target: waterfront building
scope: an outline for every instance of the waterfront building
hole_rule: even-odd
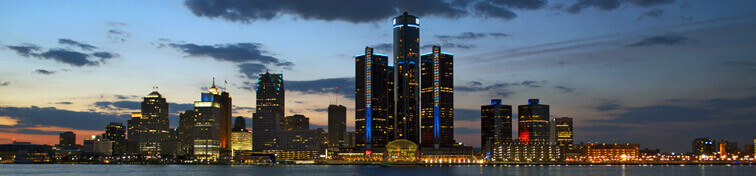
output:
[[[180,144],[180,148],[178,154],[182,156],[191,155],[193,154],[194,138],[194,119],[196,116],[195,110],[187,110],[180,113],[179,116],[179,122],[178,133]]]
[[[477,162],[474,151],[473,147],[469,146],[464,146],[458,143],[451,147],[435,148],[421,148],[420,155],[420,162],[435,164],[451,163],[472,163]]]
[[[144,97],[141,106],[141,112],[137,119],[133,114],[132,119],[136,125],[134,131],[138,137],[134,140],[137,144],[139,155],[156,156],[161,154],[162,146],[163,142],[169,137],[169,106],[165,97],[164,97],[156,91],[153,92]]]
[[[442,52],[440,46],[433,46],[432,52],[421,55],[421,136],[422,140],[420,144],[424,147],[432,147],[436,148],[443,147],[452,147],[454,144],[454,115],[453,111],[454,107],[453,64],[453,54]]]
[[[71,131],[67,131],[59,134],[59,145],[63,147],[68,146],[75,146],[76,144],[76,135],[75,133]]]
[[[387,144],[385,149],[384,160],[386,162],[413,162],[419,160],[419,149],[418,145],[411,141],[403,139],[397,139]]]
[[[94,156],[111,156],[113,152],[112,148],[113,144],[110,140],[106,139],[101,136],[94,136],[93,134],[92,138],[88,138],[84,140],[83,145],[83,150],[85,155]]]
[[[507,142],[512,142],[512,107],[509,105],[503,105],[500,99],[492,99],[490,105],[481,105],[481,143],[482,151],[485,155],[490,156],[491,149],[495,146],[499,146]]]
[[[252,125],[253,129],[253,150],[257,151],[270,150],[275,150],[276,148],[277,136],[279,131],[283,131],[282,119],[281,114],[273,112],[267,111],[261,111],[253,114],[253,121]]]
[[[246,122],[244,118],[240,116],[235,119],[234,127],[232,130],[231,134],[232,148],[234,152],[241,151],[249,151],[253,149],[252,142],[252,133],[246,129]]]
[[[549,122],[550,120],[549,105],[539,104],[539,99],[529,99],[527,105],[518,105],[518,138],[519,142],[526,145],[531,144],[537,144],[548,143],[550,138],[550,129]]]
[[[345,146],[343,147],[354,147],[357,145],[355,144],[356,138],[356,133],[354,132],[346,132],[345,135]]]
[[[220,130],[221,108],[221,103],[214,101],[215,96],[217,92],[209,91],[206,93],[201,93],[201,101],[194,101],[193,136],[192,142],[193,150],[192,154],[197,158],[203,160],[210,160],[218,158],[221,154]]]
[[[296,115],[285,117],[283,121],[283,129],[286,130],[304,130],[309,129],[309,118],[308,118],[303,115],[299,114],[294,114]]]
[[[692,151],[693,155],[697,156],[706,155],[713,156],[716,151],[715,142],[713,139],[709,138],[697,138],[692,141]]]
[[[493,147],[491,156],[491,160],[497,162],[538,162],[543,163],[563,161],[563,152],[560,146],[552,144],[544,143],[538,143],[530,144],[526,145],[517,141],[511,142],[506,142],[500,145]]]
[[[740,151],[737,142],[721,141],[719,144],[719,151],[720,157],[726,157],[729,155],[739,155]]]
[[[19,142],[14,139],[12,143],[8,144],[0,144],[0,163],[4,164],[7,163],[48,163],[52,162],[51,156],[53,155],[54,151],[52,146],[48,145],[42,145],[32,144],[29,142]]]
[[[420,79],[419,36],[420,26],[418,17],[410,15],[405,11],[402,15],[398,16],[393,19],[393,51],[395,75],[394,82],[394,101],[395,99],[394,114],[395,119],[394,128],[394,139],[406,139],[416,144],[420,144],[420,117],[419,113],[420,109]],[[380,85],[386,85],[385,83]]]
[[[123,124],[118,122],[112,122],[108,125],[106,125],[106,130],[104,135],[102,136],[106,139],[111,141],[112,143],[112,147],[113,153],[111,153],[115,156],[121,156],[126,155],[126,130]]]
[[[640,153],[639,144],[631,144],[627,143],[623,144],[613,143],[615,144],[597,143],[589,143],[584,145],[583,146],[583,155],[581,156],[584,161],[593,162],[597,163],[600,162],[617,162],[634,161],[640,157]]]
[[[384,147],[392,135],[388,129],[393,124],[388,124],[389,113],[387,108],[389,103],[388,100],[387,81],[388,56],[386,55],[373,52],[373,48],[365,47],[365,53],[355,56],[356,69],[355,88],[355,111],[356,143],[357,147],[361,147],[369,149],[376,147]]]
[[[333,147],[337,148],[346,146],[345,140],[346,134],[346,114],[347,108],[342,105],[329,105],[328,109],[328,133],[327,135],[329,147]]]
[[[294,159],[298,160],[305,159],[314,159],[324,152],[326,145],[326,140],[325,131],[321,128],[317,128],[319,129],[311,130],[307,129],[303,130],[283,130],[278,133],[278,139],[277,146],[274,150],[285,152],[294,152],[289,154],[297,155],[289,159]]]

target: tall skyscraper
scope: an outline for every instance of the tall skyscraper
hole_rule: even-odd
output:
[[[512,106],[502,104],[500,99],[492,99],[490,105],[481,105],[481,145],[483,153],[490,152],[493,147],[499,146],[506,142],[512,142]]]
[[[327,135],[329,146],[334,147],[345,147],[346,119],[346,112],[347,108],[342,105],[332,105],[334,104],[328,106],[328,131]]]
[[[395,135],[395,139],[406,139],[417,144],[420,143],[419,131],[420,123],[419,111],[420,91],[419,46],[419,18],[409,14],[405,11],[402,15],[398,16],[393,19],[394,42],[394,51],[395,87],[395,109],[394,116],[396,119],[394,127]]]
[[[220,133],[221,131],[219,122],[222,116],[221,111],[221,104],[217,101],[214,100],[217,92],[209,91],[206,93],[201,93],[201,101],[195,101],[194,106],[193,145],[193,155],[199,159],[216,159],[220,155],[221,149]]]
[[[519,130],[518,137],[520,143],[525,145],[534,144],[545,144],[549,142],[550,136],[549,132],[550,132],[549,120],[550,118],[549,109],[548,105],[539,104],[539,99],[529,99],[527,105],[518,105],[518,132]]]
[[[252,125],[253,133],[252,132],[253,140],[253,150],[257,151],[270,150],[275,149],[276,145],[278,132],[282,131],[283,125],[282,126],[283,117],[279,113],[268,111],[259,111],[253,114],[253,121]]]
[[[387,120],[389,116],[388,107],[388,93],[387,89],[388,67],[388,56],[383,54],[373,53],[373,48],[365,47],[365,53],[355,56],[356,65],[355,92],[355,111],[356,141],[357,147],[364,147],[368,149],[375,147],[382,147],[388,143],[389,135]]]
[[[713,156],[716,149],[715,145],[715,140],[714,140],[710,138],[697,138],[692,141],[692,153],[697,156],[704,155],[706,155]]]
[[[284,83],[282,78],[282,74],[272,74],[266,71],[266,73],[258,75],[258,81],[256,89],[256,112],[260,112],[267,111],[274,113],[278,113],[279,115],[284,116],[285,106],[285,100],[284,102],[285,94]]]
[[[454,132],[453,127],[454,123],[453,116],[454,101],[453,82],[453,54],[442,52],[440,46],[433,46],[432,52],[421,55],[421,124],[422,147],[451,147],[454,143]]]
[[[123,124],[118,122],[112,122],[108,125],[106,125],[106,131],[104,136],[103,137],[111,142],[112,142],[112,147],[113,155],[116,156],[121,156],[126,154],[126,130]]]
[[[573,142],[573,119],[568,117],[563,117],[559,118],[554,118],[551,124],[551,126],[553,129],[554,134],[551,136],[554,136],[554,140],[553,140],[555,144],[564,145],[572,144]]]
[[[395,85],[394,83],[396,75],[394,73],[395,69],[393,65],[388,65],[387,72],[387,94],[386,92],[387,98],[387,118],[386,128],[388,136],[387,137],[387,141],[391,141],[396,140],[395,132],[396,118],[395,113],[396,107],[395,109],[396,104],[395,97]]]
[[[242,151],[251,150],[253,149],[252,142],[252,135],[246,128],[246,122],[244,118],[240,116],[235,119],[234,127],[231,131],[231,137],[232,147],[233,151]]]
[[[76,134],[71,131],[67,131],[59,134],[59,145],[62,146],[72,146],[76,145]]]
[[[138,127],[137,132],[139,135],[138,147],[140,155],[148,155],[155,156],[161,154],[162,146],[163,141],[169,138],[169,106],[165,97],[164,97],[156,91],[153,92],[144,97],[143,101],[141,104],[141,116],[138,120],[140,124]]]
[[[194,110],[187,110],[179,114],[179,126],[178,130],[180,143],[180,148],[179,155],[193,155],[194,149],[194,127],[195,123],[194,120],[197,115]]]
[[[292,116],[288,116],[284,118],[283,127],[284,130],[305,130],[309,129],[309,118],[308,118],[303,115],[299,114],[296,114]]]
[[[142,129],[141,125],[142,121],[141,122],[142,113],[140,112],[132,112],[131,115],[131,119],[127,120],[127,143],[126,147],[127,155],[138,155],[139,153],[139,143],[141,140],[140,134]]]
[[[215,122],[219,124],[219,135],[221,154],[228,155],[231,150],[231,144],[230,137],[232,122],[232,99],[229,93],[225,91],[221,91],[216,87],[215,82],[215,78],[213,78],[212,86],[208,89],[207,96],[203,95],[202,101],[208,101],[217,102],[220,106],[220,114],[219,121]]]

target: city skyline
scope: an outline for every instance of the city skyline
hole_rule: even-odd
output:
[[[756,28],[756,16],[753,9],[743,9],[754,2],[740,1],[722,4],[700,1],[676,1],[664,3],[641,5],[630,2],[619,4],[622,8],[583,7],[576,12],[571,10],[576,4],[563,4],[563,10],[557,10],[557,4],[526,6],[507,5],[519,15],[509,18],[467,15],[449,17],[428,8],[408,9],[423,19],[419,44],[441,45],[443,51],[454,53],[457,67],[455,71],[455,139],[473,146],[480,144],[480,106],[488,104],[490,99],[502,99],[502,104],[518,106],[528,99],[538,99],[551,106],[552,117],[573,117],[575,142],[592,141],[639,143],[643,147],[682,152],[690,150],[690,141],[698,136],[747,143],[753,139],[753,110],[756,105],[752,52],[747,48],[756,42],[755,37],[737,35]],[[0,74],[0,137],[0,143],[10,143],[11,138],[43,144],[56,144],[60,132],[73,131],[80,135],[101,134],[111,121],[124,123],[140,108],[137,103],[156,86],[170,104],[170,126],[178,127],[179,113],[192,109],[198,91],[206,91],[212,76],[229,82],[218,87],[231,93],[235,100],[233,117],[243,116],[250,127],[255,106],[254,86],[259,72],[283,73],[287,90],[285,116],[302,113],[310,119],[311,127],[326,128],[328,105],[336,101],[347,107],[347,131],[354,131],[354,90],[353,54],[363,52],[365,45],[375,48],[378,53],[392,53],[384,44],[390,43],[390,18],[398,13],[369,18],[357,15],[341,14],[331,18],[303,13],[286,13],[271,20],[248,15],[237,21],[222,15],[203,13],[191,0],[185,3],[155,2],[168,11],[177,24],[150,34],[151,29],[159,28],[159,19],[139,21],[138,14],[117,11],[118,16],[89,17],[85,15],[114,8],[103,4],[92,4],[101,8],[44,19],[38,15],[21,13],[20,9],[66,11],[52,8],[54,2],[37,2],[40,6],[3,1],[0,23],[10,28],[0,29],[3,64]],[[62,50],[87,54],[83,60],[65,60],[52,55]],[[366,30],[347,34],[341,39],[329,41],[343,32],[328,32],[333,26],[344,27],[344,31]],[[264,36],[278,30],[293,30],[282,40]],[[167,33],[173,28],[208,25],[208,28],[182,29],[180,33]],[[593,15],[614,15],[624,17],[614,22]],[[567,19],[580,19],[551,27],[546,23]],[[491,30],[466,27],[492,23]],[[666,11],[661,15],[645,15],[655,9]],[[52,25],[62,25],[61,32],[50,32]],[[703,7],[728,7],[729,11],[708,9]],[[75,25],[65,25],[74,19],[85,19]],[[619,27],[595,26],[595,21]],[[298,38],[297,45],[282,41]],[[156,14],[157,9],[144,9],[149,14]],[[420,53],[430,52],[429,48],[420,47]],[[311,26],[311,31],[296,28]],[[520,117],[514,109],[511,117]],[[318,44],[327,41],[335,46]],[[228,38],[235,34],[244,37]]]

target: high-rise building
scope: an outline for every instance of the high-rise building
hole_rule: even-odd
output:
[[[345,135],[345,147],[355,147],[356,145],[355,140],[356,142],[356,133],[354,132],[346,132]]]
[[[503,105],[500,99],[492,99],[490,105],[481,105],[481,145],[483,153],[491,152],[493,148],[504,144],[504,143],[512,141],[512,107],[509,105]]]
[[[453,127],[454,123],[453,116],[454,103],[453,80],[453,54],[442,52],[440,46],[433,46],[432,52],[421,55],[421,124],[422,147],[451,147],[454,143],[454,132]]]
[[[180,145],[179,155],[193,155],[194,150],[194,127],[195,123],[194,121],[196,114],[194,110],[187,110],[179,114],[179,126],[178,131],[179,135]]]
[[[303,115],[299,114],[296,114],[292,116],[288,116],[284,118],[283,127],[284,130],[304,130],[309,129],[309,118],[308,118]]]
[[[278,132],[282,131],[283,125],[282,126],[283,117],[278,113],[267,111],[261,111],[253,114],[253,121],[252,125],[253,133],[252,132],[253,140],[253,150],[258,151],[268,150],[272,150],[276,148],[276,145]]]
[[[141,104],[141,117],[137,119],[133,118],[131,119],[139,122],[136,131],[139,137],[137,142],[138,146],[138,153],[141,155],[146,155],[155,156],[161,154],[162,146],[163,141],[169,137],[169,106],[165,97],[164,97],[156,91],[153,92],[144,97],[143,101]]]
[[[221,154],[228,155],[232,148],[230,139],[232,124],[232,99],[229,93],[225,91],[220,91],[216,88],[215,83],[214,77],[212,87],[210,87],[208,93],[212,95],[212,101],[219,103],[220,107],[220,114],[219,121],[215,122],[219,124],[219,135]]]
[[[253,149],[252,142],[252,133],[249,132],[246,128],[246,123],[244,118],[240,116],[235,118],[234,128],[232,129],[231,136],[232,147],[233,151],[246,151],[251,150]]]
[[[692,141],[692,153],[697,156],[703,155],[707,155],[712,156],[716,150],[715,144],[715,140],[714,140],[710,138],[697,138]]]
[[[116,156],[121,156],[126,154],[126,130],[123,124],[118,122],[112,122],[108,125],[106,125],[106,131],[104,136],[102,136],[112,142],[112,147],[113,155]]]
[[[573,119],[568,117],[562,117],[560,118],[554,118],[552,122],[551,121],[551,126],[553,130],[554,143],[559,145],[561,146],[568,145],[573,143]]]
[[[738,145],[737,142],[721,141],[719,144],[719,148],[720,156],[735,155],[739,155],[740,150]]]
[[[419,28],[419,18],[409,14],[405,11],[402,15],[393,18],[394,43],[393,41],[395,83],[395,110],[394,114],[395,120],[394,130],[396,139],[405,139],[418,144],[420,143],[419,131],[420,123],[419,110],[420,112],[420,89]]]
[[[76,141],[76,134],[71,131],[67,131],[59,134],[59,145],[62,146],[74,146]]]
[[[396,140],[395,132],[396,118],[395,110],[396,103],[395,98],[395,85],[394,83],[396,75],[394,73],[395,69],[393,65],[388,65],[387,72],[387,86],[386,90],[387,90],[386,96],[388,101],[386,102],[387,116],[386,130],[388,135],[387,137],[387,141],[391,141]]]
[[[387,89],[388,67],[388,56],[383,54],[374,53],[373,48],[365,47],[365,53],[355,56],[356,65],[355,92],[355,111],[356,141],[357,147],[364,147],[368,149],[375,147],[383,147],[388,143],[389,135],[388,127],[391,125],[387,123],[389,114],[388,109],[388,93]]]
[[[285,94],[284,83],[282,78],[282,74],[273,74],[266,72],[258,75],[258,81],[256,89],[256,112],[260,112],[267,111],[274,113],[278,113],[279,115],[284,116],[285,106],[285,100],[284,102]]]
[[[756,137],[754,137],[753,142],[754,150],[752,151],[755,156],[756,154]]]
[[[539,104],[539,99],[529,99],[527,105],[519,105],[518,108],[518,136],[519,142],[526,145],[531,144],[537,144],[548,143],[550,138],[550,133],[549,118],[550,120],[549,105]]]
[[[346,119],[346,112],[347,108],[342,105],[329,105],[327,111],[328,109],[328,134],[327,132],[328,142],[329,146],[334,147],[345,147]]]
[[[210,92],[201,94],[201,101],[194,101],[194,111],[193,140],[193,155],[199,159],[214,159],[218,157],[221,151],[220,144],[220,128],[221,108],[221,104],[213,99],[215,94]]]
[[[139,141],[141,141],[140,132],[142,128],[141,122],[142,113],[140,112],[132,112],[131,115],[131,119],[127,120],[127,143],[126,147],[127,155],[139,155]]]
[[[109,140],[105,139],[101,136],[94,136],[93,134],[92,138],[85,139],[83,143],[84,153],[88,155],[105,156],[111,156],[113,151],[112,150],[113,143]]]

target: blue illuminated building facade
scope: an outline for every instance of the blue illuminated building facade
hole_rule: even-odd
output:
[[[422,147],[432,147],[436,148],[443,147],[452,147],[454,143],[454,134],[453,130],[454,120],[453,107],[454,109],[453,99],[454,92],[453,89],[453,54],[441,52],[440,46],[433,46],[432,52],[421,55],[421,129]]]
[[[395,108],[394,116],[396,119],[394,126],[394,134],[396,139],[405,139],[413,142],[419,145],[420,141],[419,133],[420,121],[419,113],[420,109],[420,85],[419,54],[419,18],[409,14],[405,11],[402,15],[398,16],[393,19],[393,30],[394,34],[393,49],[395,81]]]
[[[374,147],[384,147],[389,141],[389,126],[388,121],[389,113],[388,109],[389,105],[388,77],[388,56],[383,54],[373,53],[373,48],[365,47],[365,54],[355,55],[356,66],[355,71],[356,75],[355,100],[355,109],[356,141],[357,147],[363,147],[369,150]]]

